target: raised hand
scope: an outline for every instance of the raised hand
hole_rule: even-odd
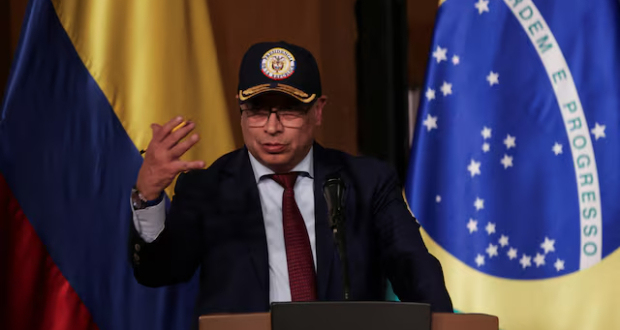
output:
[[[139,171],[136,187],[146,199],[151,200],[156,199],[161,193],[166,188],[170,185],[178,173],[189,170],[203,168],[205,165],[204,161],[183,161],[179,158],[184,154],[194,145],[198,142],[199,138],[198,134],[194,133],[188,138],[182,141],[195,127],[195,123],[188,121],[181,127],[175,130],[173,130],[183,122],[183,117],[176,117],[162,126],[157,124],[152,124],[151,128],[154,133],[146,151],[144,161]]]

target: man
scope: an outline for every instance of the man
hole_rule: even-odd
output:
[[[341,263],[328,222],[328,211],[322,187],[327,177],[339,176],[344,183],[345,213],[351,300],[384,300],[385,284],[388,278],[400,300],[429,303],[433,311],[452,312],[452,304],[446,289],[440,264],[425,248],[419,232],[419,226],[408,210],[394,171],[381,162],[368,158],[354,157],[339,151],[324,148],[314,141],[315,131],[322,121],[322,112],[327,100],[321,92],[320,76],[315,59],[308,51],[295,45],[280,42],[255,44],[245,53],[240,69],[238,99],[241,111],[241,124],[245,146],[223,156],[205,170],[203,161],[182,162],[179,158],[199,140],[195,133],[185,140],[194,127],[193,123],[182,124],[183,118],[176,118],[162,126],[153,124],[153,137],[148,147],[132,196],[134,215],[131,236],[131,249],[135,278],[146,286],[162,286],[189,280],[200,265],[200,290],[195,311],[196,316],[213,313],[253,312],[268,311],[273,301],[343,300]],[[174,196],[167,216],[162,202],[163,191],[180,172]]]

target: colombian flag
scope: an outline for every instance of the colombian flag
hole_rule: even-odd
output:
[[[133,277],[129,259],[128,234],[131,224],[130,193],[142,161],[139,150],[145,149],[151,136],[150,123],[164,123],[177,114],[194,120],[203,142],[192,149],[186,158],[204,160],[208,164],[234,147],[218,67],[208,8],[205,1],[126,1],[32,0],[28,7],[18,48],[0,112],[0,269],[0,327],[6,329],[184,329],[189,327],[198,284],[196,277],[188,284],[159,289],[146,288],[138,284]]]

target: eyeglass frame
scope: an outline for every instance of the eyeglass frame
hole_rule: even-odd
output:
[[[240,104],[240,112],[243,116],[243,112],[253,110],[267,110],[268,108],[269,113],[268,113],[264,124],[259,126],[248,126],[254,128],[261,128],[265,126],[269,121],[271,114],[274,113],[277,119],[283,127],[292,128],[302,128],[303,124],[299,126],[289,126],[284,123],[280,118],[279,111],[283,111],[284,107],[269,107],[265,106],[264,108],[253,108],[243,109],[243,106],[248,103]],[[316,100],[313,100],[304,110],[300,110],[293,108],[286,109],[286,110],[299,112],[301,115],[300,119],[306,120],[309,111],[315,106]]]

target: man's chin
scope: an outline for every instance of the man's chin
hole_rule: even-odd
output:
[[[289,171],[293,166],[290,165],[291,161],[289,155],[285,154],[266,154],[261,157],[263,165],[277,172]]]

